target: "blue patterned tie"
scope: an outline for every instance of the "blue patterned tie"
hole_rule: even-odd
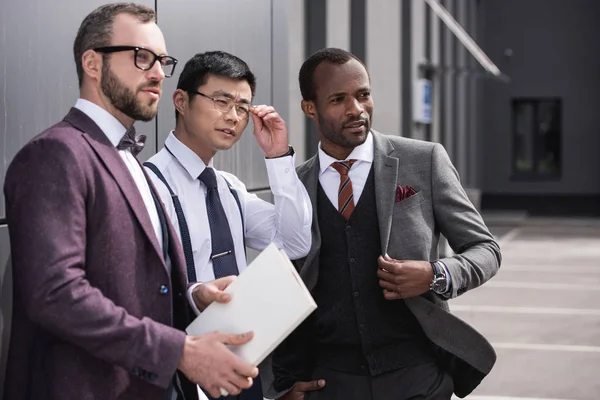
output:
[[[207,166],[204,171],[200,174],[199,178],[207,188],[206,205],[211,234],[212,250],[211,258],[213,263],[214,274],[216,279],[226,276],[239,274],[236,262],[234,246],[231,230],[218,193],[216,177],[213,169]]]

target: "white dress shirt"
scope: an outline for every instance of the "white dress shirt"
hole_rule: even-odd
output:
[[[354,204],[357,204],[360,198],[370,171],[374,156],[374,145],[372,135],[369,133],[365,142],[359,146],[355,147],[346,160],[356,159],[357,160],[352,166],[348,174],[352,184]],[[331,166],[332,163],[345,160],[338,160],[325,153],[322,149],[320,142],[318,148],[318,153],[320,169],[319,181],[326,195],[337,210],[338,208],[338,192],[340,181],[340,175],[338,171]]]
[[[247,267],[245,246],[260,251],[273,242],[292,259],[302,258],[310,251],[311,239],[312,208],[305,188],[296,175],[293,156],[265,160],[270,187],[274,197],[274,205],[247,191],[245,185],[235,176],[227,172],[215,170],[217,180],[219,196],[229,223],[234,243],[237,266],[240,273]],[[197,278],[197,282],[207,282],[215,279],[211,260],[212,246],[205,199],[206,195],[206,186],[197,178],[206,167],[202,159],[176,138],[172,131],[166,140],[165,145],[169,150],[163,148],[149,160],[158,167],[173,190],[179,197],[189,230]],[[180,235],[177,215],[168,189],[149,168],[147,171],[159,193],[173,224]],[[226,182],[231,184],[238,195],[241,205],[243,217],[243,225],[238,205]],[[208,167],[213,167],[212,159]]]
[[[139,191],[147,210],[161,250],[163,250],[162,235],[162,230],[156,206],[152,197],[151,191],[140,164],[130,151],[124,150],[117,150],[120,156],[133,178]],[[74,107],[80,110],[93,120],[100,128],[112,144],[116,147],[125,133],[126,129],[121,122],[107,111],[99,106],[89,101],[79,98]]]

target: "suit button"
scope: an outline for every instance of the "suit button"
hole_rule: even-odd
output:
[[[359,292],[354,292],[354,297],[359,297]]]
[[[350,229],[352,229],[350,225],[347,225],[345,228],[345,230],[348,232],[352,230]]]
[[[163,294],[163,295],[168,293],[169,291],[169,290],[168,286],[164,285],[161,285],[159,291],[160,289],[160,293]]]
[[[355,261],[355,259],[354,258],[350,258],[349,261],[350,263],[354,263]]]

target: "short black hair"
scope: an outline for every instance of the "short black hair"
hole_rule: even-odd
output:
[[[316,96],[313,78],[316,69],[322,62],[329,62],[341,65],[352,59],[354,59],[361,63],[366,68],[366,67],[362,60],[350,52],[337,48],[324,48],[313,53],[301,66],[299,74],[299,81],[300,89],[303,100],[314,101]]]
[[[194,91],[207,82],[208,78],[212,75],[239,81],[246,81],[250,86],[252,95],[254,98],[256,86],[256,78],[245,61],[227,52],[219,51],[209,51],[194,55],[191,59],[187,61],[179,77],[177,88],[187,92],[192,98],[195,94]],[[179,113],[176,109],[176,120]]]

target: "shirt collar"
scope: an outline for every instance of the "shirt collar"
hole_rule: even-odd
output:
[[[204,170],[207,167],[199,156],[184,144],[174,135],[174,131],[171,131],[168,136],[165,142],[165,147],[167,147],[170,152],[179,162],[188,173],[193,180],[197,179],[198,177]],[[208,167],[213,167],[213,159],[211,159],[209,163]]]
[[[106,110],[96,104],[84,99],[79,98],[75,104],[74,107],[85,113],[89,118],[93,120],[107,137],[112,144],[116,147],[119,143],[126,131],[125,126],[116,118]]]
[[[374,146],[373,139],[371,132],[369,132],[366,139],[364,143],[354,148],[350,155],[345,159],[355,159],[359,161],[364,162],[372,163],[373,161]],[[331,165],[334,162],[344,160],[338,160],[334,158],[327,154],[322,150],[321,143],[319,143],[318,148],[318,153],[320,169],[320,175],[324,173]]]

